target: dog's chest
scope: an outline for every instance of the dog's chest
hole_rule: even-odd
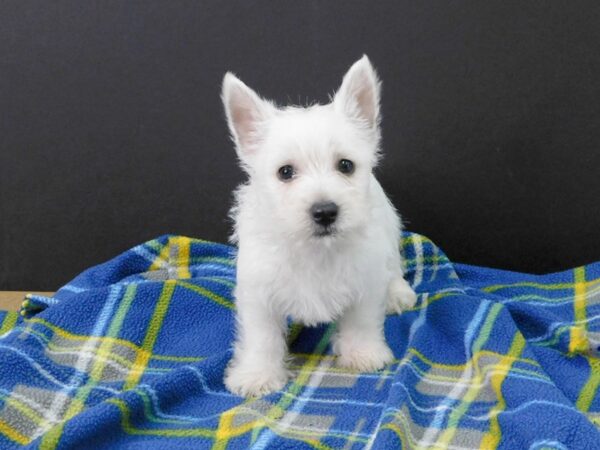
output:
[[[365,271],[359,261],[340,258],[335,260],[318,260],[290,263],[281,266],[274,284],[276,288],[274,299],[280,306],[285,314],[294,320],[310,325],[336,320],[349,306],[361,299],[367,289],[365,281]]]

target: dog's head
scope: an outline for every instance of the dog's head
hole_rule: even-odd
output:
[[[347,71],[340,88],[329,104],[306,107],[292,107],[278,108],[272,103],[263,99],[231,73],[226,74],[223,81],[222,97],[230,130],[242,166],[249,176],[251,188],[257,190],[261,205],[256,211],[266,223],[297,238],[332,239],[351,231],[363,228],[370,216],[368,209],[372,207],[368,199],[372,181],[371,173],[378,160],[380,135],[379,126],[379,105],[380,83],[368,57],[364,56]]]

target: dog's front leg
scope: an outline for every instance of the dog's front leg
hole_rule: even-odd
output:
[[[382,296],[382,304],[370,303],[364,300],[352,306],[341,318],[338,323],[338,330],[333,342],[333,352],[338,355],[337,363],[339,366],[359,371],[372,371],[380,369],[393,360],[393,354],[386,343],[383,330],[385,317],[385,307]]]
[[[286,332],[286,324],[285,317],[279,315],[262,301],[255,301],[245,296],[237,301],[238,334],[234,349],[234,355],[225,373],[225,386],[233,393],[243,396],[261,396],[283,388],[288,379],[289,375],[285,365],[285,359],[287,350],[285,338]]]

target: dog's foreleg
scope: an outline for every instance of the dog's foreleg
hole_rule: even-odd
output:
[[[285,317],[278,315],[262,301],[253,301],[247,297],[237,300],[238,335],[234,347],[234,355],[227,369],[225,379],[225,385],[231,392],[243,396],[260,396],[281,389],[287,381],[289,376],[285,364],[285,359],[287,351],[285,338],[286,332],[286,326]]]
[[[334,338],[333,349],[338,356],[337,362],[339,366],[360,371],[372,371],[380,369],[393,360],[393,354],[386,343],[383,330],[385,317],[385,293],[382,289],[371,302],[365,299],[348,309],[338,322],[338,332]]]

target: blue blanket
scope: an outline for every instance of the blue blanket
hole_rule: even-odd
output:
[[[234,305],[231,294],[235,280],[233,247],[179,236],[165,236],[136,247],[106,263],[87,270],[57,292],[53,298],[28,295],[20,315],[0,312],[0,448],[93,449],[314,448],[318,449],[399,448],[600,449],[600,358],[600,263],[542,277],[454,264],[431,241],[417,234],[405,234],[402,241],[408,279],[420,295],[416,307],[400,315],[388,315],[385,332],[397,359],[381,372],[355,373],[337,368],[328,344],[335,325],[308,328],[292,323],[289,335],[294,377],[283,390],[263,398],[243,399],[224,390],[223,373],[231,354]]]

